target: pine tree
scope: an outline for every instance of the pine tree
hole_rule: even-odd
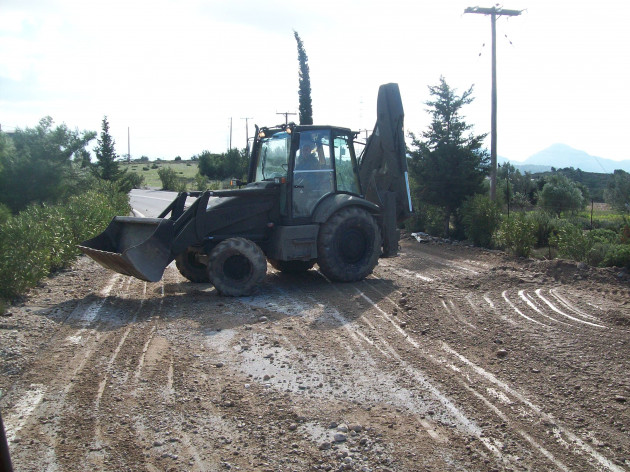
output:
[[[308,58],[305,51],[303,43],[297,32],[294,29],[294,36],[297,42],[299,69],[299,121],[301,125],[313,125],[313,118],[311,94],[310,75],[308,63]]]
[[[95,174],[100,178],[104,180],[117,181],[127,172],[119,169],[119,165],[116,160],[118,157],[115,151],[115,142],[109,132],[109,124],[106,115],[102,122],[102,130],[100,139],[97,140],[98,145],[94,150],[97,160],[94,169]]]
[[[462,106],[472,103],[472,87],[459,96],[449,86],[442,76],[438,86],[429,86],[430,95],[435,98],[426,102],[433,119],[427,131],[422,134],[423,140],[419,140],[412,134],[412,143],[417,149],[410,151],[411,158],[410,169],[412,175],[418,183],[420,200],[439,207],[443,210],[444,220],[444,234],[448,238],[450,219],[467,197],[479,192],[489,169],[487,152],[481,149],[486,134],[475,136],[469,133],[472,127],[466,123],[460,113]]]

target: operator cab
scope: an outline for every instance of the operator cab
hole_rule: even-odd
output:
[[[297,219],[309,218],[320,201],[330,194],[343,193],[361,195],[357,163],[353,145],[353,140],[356,134],[349,129],[326,126],[298,126],[292,124],[281,127],[260,129],[255,138],[250,166],[249,182],[275,181],[283,186],[281,209],[282,216]]]

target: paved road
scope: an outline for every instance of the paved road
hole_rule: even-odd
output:
[[[141,214],[136,216],[152,217],[156,217],[174,200],[177,195],[177,192],[173,192],[149,189],[133,189],[130,193],[130,202],[133,209]]]

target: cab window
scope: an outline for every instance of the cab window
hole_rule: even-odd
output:
[[[352,152],[352,148],[349,144],[349,136],[336,136],[334,139],[334,151],[337,188],[338,191],[360,194],[360,189],[357,175],[355,171],[356,167],[356,158]]]
[[[261,139],[256,170],[256,181],[272,180],[278,177],[286,177],[288,169],[288,162],[290,150],[291,134],[284,132],[279,132],[269,137]]]

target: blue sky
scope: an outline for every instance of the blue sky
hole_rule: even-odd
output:
[[[278,112],[297,112],[297,51],[292,29],[299,31],[309,56],[315,122],[365,129],[374,127],[377,86],[389,82],[399,82],[406,113],[405,128],[418,134],[429,124],[424,102],[429,99],[428,86],[438,84],[440,76],[461,93],[474,84],[475,102],[462,110],[477,134],[490,131],[490,17],[462,13],[467,6],[492,6],[468,1],[345,0],[310,2],[214,0],[93,1],[65,0],[3,0],[0,6],[0,122],[3,130],[35,125],[46,114],[72,128],[100,131],[101,118],[106,114],[120,154],[127,153],[127,128],[131,129],[131,157],[187,158],[204,150],[220,152],[228,148],[231,117],[233,146],[245,146],[245,116],[251,125],[273,125],[285,120]],[[498,19],[498,154],[518,161],[555,143],[563,143],[600,157],[619,160],[630,158],[625,138],[629,123],[630,96],[625,92],[630,76],[627,60],[630,49],[630,5],[623,1],[513,0],[503,8],[524,10],[522,16]]]

